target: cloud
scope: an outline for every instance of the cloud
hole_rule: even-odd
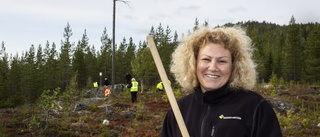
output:
[[[152,26],[156,28],[160,22],[165,29],[168,24],[172,32],[177,31],[178,35],[186,33],[193,28],[196,17],[201,25],[204,21],[208,21],[210,26],[222,25],[226,23],[234,23],[251,20],[258,21],[264,21],[275,23],[282,25],[288,23],[293,14],[296,19],[297,23],[316,22],[320,22],[319,9],[320,1],[316,0],[295,1],[289,0],[278,1],[274,0],[263,1],[243,0],[239,1],[227,0],[222,1],[202,0],[126,0],[130,1],[129,6],[121,2],[117,2],[116,13],[116,42],[119,43],[123,37],[133,37],[135,42],[145,39],[146,34],[149,33]],[[28,49],[31,44],[38,45],[40,42],[43,46],[47,40],[54,42],[59,46],[66,23],[70,23],[74,35],[72,37],[73,42],[77,42],[82,36],[84,29],[86,29],[90,44],[101,45],[100,40],[104,27],[106,27],[109,37],[112,38],[113,0],[1,0],[0,11],[0,42],[4,41],[9,52],[15,52],[24,49]]]
[[[228,12],[233,13],[234,13],[245,12],[243,13],[247,12],[247,9],[241,6],[236,6],[238,7],[234,7],[228,10]]]
[[[198,12],[200,8],[199,6],[195,5],[191,5],[187,6],[183,6],[179,8],[178,9],[176,12],[177,15],[182,15],[186,16],[187,15],[191,15],[193,12],[193,14]]]

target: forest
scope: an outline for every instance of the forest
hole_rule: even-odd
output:
[[[69,22],[64,29],[62,43],[48,43],[36,46],[32,45],[25,53],[13,55],[6,53],[6,48],[5,41],[1,42],[0,56],[0,136],[108,136],[112,137],[117,136],[144,136],[155,137],[159,136],[165,114],[170,107],[167,96],[163,93],[155,92],[155,84],[161,81],[146,41],[134,43],[132,38],[124,38],[120,44],[116,44],[116,51],[112,50],[112,39],[108,35],[106,28],[102,31],[100,48],[91,45],[85,29],[81,39],[76,42],[70,40],[73,34],[71,26]],[[293,15],[287,25],[279,25],[274,23],[251,21],[224,24],[223,26],[240,26],[244,28],[251,39],[254,49],[253,56],[257,65],[258,77],[258,83],[253,90],[265,97],[272,105],[278,117],[283,136],[298,137],[320,136],[320,125],[319,121],[320,109],[319,104],[320,98],[319,94],[320,86],[320,27],[319,23],[296,24]],[[150,32],[154,39],[169,79],[172,83],[174,94],[177,99],[188,94],[175,83],[173,76],[169,73],[171,54],[179,42],[179,38],[186,34],[179,36],[177,31],[172,32],[169,26],[163,27],[160,22],[158,27],[151,27]],[[130,93],[128,88],[122,88],[123,92],[116,93],[112,91],[111,97],[103,98],[103,87],[101,83],[101,79],[108,78],[111,84],[112,70],[112,52],[114,52],[115,62],[115,84],[120,85],[125,83],[125,76],[127,72],[139,82],[138,103],[134,104],[130,103]],[[210,26],[207,22],[201,24],[195,18],[194,27],[188,32],[197,30],[201,25]],[[92,82],[99,82],[100,86],[94,89]]]
[[[26,103],[32,103],[36,101],[44,90],[51,90],[59,87],[61,91],[67,90],[73,77],[76,77],[77,86],[76,88],[80,91],[91,88],[94,81],[100,82],[101,77],[111,80],[112,72],[112,39],[108,35],[106,28],[102,31],[100,50],[89,44],[89,38],[84,29],[84,34],[80,40],[76,42],[69,41],[73,34],[70,23],[64,29],[63,34],[64,38],[61,42],[61,49],[56,49],[58,43],[50,43],[48,42],[44,45],[31,45],[29,49],[21,55],[8,55],[5,50],[5,42],[2,41],[0,53],[0,107],[10,107],[20,105]],[[280,25],[272,23],[252,21],[223,24],[227,26],[239,25],[245,28],[247,33],[251,37],[254,48],[254,60],[256,60],[260,83],[268,83],[272,76],[277,76],[281,82],[312,84],[319,84],[320,76],[320,27],[319,23],[296,24],[293,16],[287,25]],[[126,73],[130,74],[138,80],[145,89],[156,84],[160,80],[150,52],[145,40],[138,43],[134,43],[131,37],[128,39],[124,38],[120,44],[116,44],[115,57],[115,79],[114,83],[119,84],[124,83],[124,78]],[[154,39],[166,71],[170,80],[175,81],[169,71],[171,54],[177,45],[179,39],[178,32],[172,32],[169,26],[163,27],[160,22],[158,27],[151,27],[150,32]],[[210,25],[206,22],[200,24],[196,18],[193,26],[192,31],[196,30],[201,25]],[[103,76],[98,76],[101,71]]]

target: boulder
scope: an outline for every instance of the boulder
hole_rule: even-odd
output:
[[[282,99],[274,98],[269,98],[268,101],[273,107],[273,109],[274,107],[276,111],[281,113],[282,114],[287,114],[287,110],[288,112],[289,110],[294,114],[300,111],[300,109],[299,108],[288,103],[281,100]]]

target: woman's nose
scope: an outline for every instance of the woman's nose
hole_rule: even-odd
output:
[[[209,64],[209,70],[213,71],[217,71],[217,65],[216,61],[211,61]]]

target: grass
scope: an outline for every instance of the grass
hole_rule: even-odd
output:
[[[126,88],[125,91],[120,93],[113,93],[109,99],[90,103],[82,110],[78,112],[71,110],[74,106],[69,106],[75,104],[65,103],[65,109],[57,110],[55,106],[49,105],[42,105],[42,110],[37,107],[40,104],[28,105],[24,105],[14,108],[0,109],[0,136],[80,136],[91,136],[95,137],[105,136],[109,137],[118,136],[129,137],[142,136],[155,137],[159,136],[160,131],[162,127],[162,123],[165,115],[170,106],[165,93],[155,92],[150,92],[138,93],[138,102],[133,104],[131,101],[130,93]],[[319,89],[316,90],[310,89],[308,85],[300,85],[285,86],[278,88],[265,89],[258,86],[253,90],[258,92],[267,98],[278,98],[299,108],[299,112],[288,111],[285,113],[276,112],[278,117],[284,137],[307,137],[311,136],[315,137],[320,136],[318,124],[320,122]],[[174,93],[177,98],[184,96],[189,93],[182,92],[178,89],[174,89]],[[106,113],[105,107],[97,107],[107,103],[110,113]],[[101,123],[106,119],[110,121],[109,126]],[[72,100],[72,102],[80,102],[83,98],[76,100]],[[50,115],[42,115],[47,111]],[[282,91],[280,95],[278,91]]]
[[[320,133],[319,131],[320,127],[316,127],[320,122],[320,109],[319,104],[320,102],[319,89],[312,89],[309,85],[305,85],[295,84],[297,85],[286,86],[279,88],[275,88],[264,90],[256,89],[263,93],[266,98],[273,97],[278,98],[295,106],[300,110],[296,112],[289,110],[284,114],[277,111],[277,116],[282,130],[283,136],[287,137],[311,137],[309,136],[315,137],[319,137]],[[279,96],[276,91],[283,91]]]

